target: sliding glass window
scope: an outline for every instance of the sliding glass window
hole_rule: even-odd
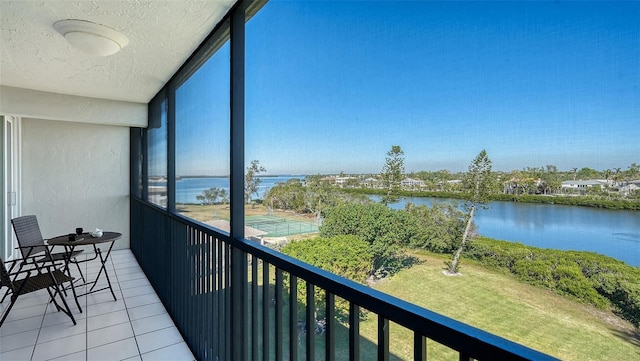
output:
[[[149,126],[146,131],[147,135],[147,183],[148,181],[147,193],[148,201],[164,208],[167,207],[167,128],[167,102],[162,93],[150,103],[149,110]]]
[[[177,88],[175,94],[175,126],[176,212],[228,231],[229,209],[230,139],[230,46],[228,38],[215,48],[215,53],[209,57],[184,81]]]

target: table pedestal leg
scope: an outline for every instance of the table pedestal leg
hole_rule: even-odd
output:
[[[117,300],[110,281],[107,270],[105,265],[107,261],[113,246],[115,242],[111,242],[111,243],[105,256],[103,257],[102,253],[99,247],[94,246],[94,250],[98,255],[100,259],[101,265],[99,272],[92,286],[87,293],[93,292],[93,290],[97,284],[98,281],[103,270],[110,290],[115,301]]]

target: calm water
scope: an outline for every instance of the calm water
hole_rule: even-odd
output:
[[[616,258],[636,267],[640,267],[640,211],[628,211],[608,210],[585,207],[505,202],[493,202],[488,209],[478,210],[474,219],[480,234],[491,238],[519,242],[537,247],[567,250],[580,250],[596,252]],[[176,202],[181,203],[199,203],[195,197],[211,187],[223,188],[229,191],[229,178],[184,178],[176,182]],[[435,202],[449,202],[457,206],[458,200],[434,198],[410,197],[390,206],[395,209],[402,209],[408,201],[420,205],[431,205]],[[258,199],[276,184],[294,178],[303,180],[305,176],[278,176],[274,177],[260,177],[261,183]],[[375,200],[380,200],[374,196],[370,197]]]
[[[579,250],[595,252],[613,257],[640,268],[640,211],[630,211],[609,210],[585,207],[539,204],[531,204],[508,202],[492,202],[489,209],[478,210],[474,219],[479,234],[491,238],[519,242],[537,247],[567,250]],[[395,209],[401,209],[408,202],[420,205],[431,205],[435,202],[449,202],[457,206],[459,201],[446,199],[411,197],[405,198],[400,202],[390,206]]]
[[[200,203],[195,196],[201,195],[204,190],[214,187],[226,189],[229,193],[229,178],[217,177],[212,177],[208,178],[183,178],[177,181],[176,182],[176,203]],[[295,178],[302,180],[304,180],[304,176],[275,176],[273,177],[259,177],[261,181],[257,197],[254,195],[251,197],[261,199],[264,193],[265,193],[277,183],[285,182],[290,179]]]

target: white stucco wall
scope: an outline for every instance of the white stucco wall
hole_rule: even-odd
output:
[[[27,118],[58,120],[73,122],[130,126],[137,127],[147,127],[147,104],[68,95],[4,86],[0,86],[0,114],[7,114]]]
[[[28,118],[23,118],[22,153],[22,215],[33,214],[37,215],[44,238],[73,232],[76,227],[82,227],[88,230],[96,227],[123,233],[123,238],[115,243],[115,249],[129,248],[129,128],[125,126],[91,124]]]

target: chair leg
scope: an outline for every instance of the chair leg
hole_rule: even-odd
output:
[[[11,299],[11,302],[9,306],[5,311],[0,322],[0,327],[2,326],[4,322],[12,308],[17,298],[12,295],[10,299]]]
[[[77,293],[75,289],[73,279],[69,282],[70,286],[69,287],[72,291],[74,298],[76,304],[78,308],[80,313],[84,313],[78,299]],[[65,299],[67,295],[66,290],[66,286],[65,288],[64,284],[60,284],[59,287],[55,287],[55,291],[59,294],[61,298]],[[48,287],[47,290],[51,296],[50,303],[52,302],[56,303],[54,298],[55,294],[52,295]]]
[[[87,283],[86,282],[85,278],[82,272],[80,266],[78,261],[77,263],[77,258],[76,260],[74,256],[75,261],[74,262],[77,268],[83,282],[83,283]]]
[[[0,301],[0,303],[3,303],[7,296],[11,293],[9,288],[5,291],[5,293]],[[14,262],[11,266],[8,272],[11,274],[17,262]],[[24,265],[24,263],[20,261],[20,265],[17,272],[21,272]],[[17,277],[17,274],[14,279],[14,282]]]
[[[3,303],[7,296],[9,295],[10,291],[8,288],[5,292],[5,293],[0,301],[0,303]]]
[[[74,325],[78,324],[73,316],[69,306],[65,298],[56,285],[52,287],[55,289],[54,295],[57,293],[62,301],[64,305],[64,308],[60,307],[60,305],[56,302],[54,297],[52,297],[52,299],[59,311],[61,311],[71,318],[72,321]],[[47,289],[51,295],[51,292],[48,287]]]
[[[70,281],[70,285],[75,301],[76,304],[81,314],[83,312],[82,308],[80,305],[77,294],[75,288],[73,284],[73,281]]]
[[[51,288],[46,288],[46,289],[50,296],[50,300],[49,303],[53,303],[56,307],[57,311],[61,311],[61,309],[57,302],[55,300],[55,295],[60,292],[57,289],[53,294],[50,289]],[[62,298],[62,295],[61,296]]]

